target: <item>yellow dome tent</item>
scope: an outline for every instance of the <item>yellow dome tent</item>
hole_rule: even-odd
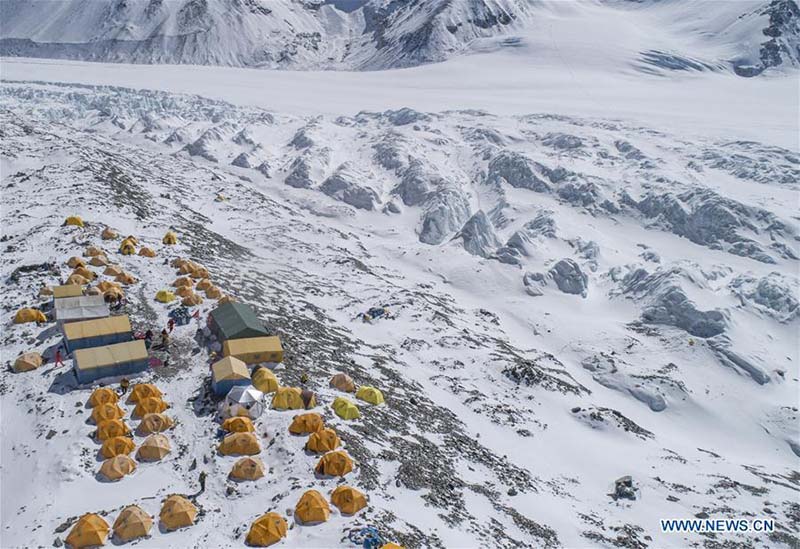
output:
[[[195,285],[196,290],[200,291],[204,291],[209,288],[213,286],[212,282],[207,278],[203,278],[197,282],[196,287]]]
[[[229,476],[235,479],[242,480],[255,480],[261,478],[265,475],[265,467],[263,463],[260,459],[248,456],[239,459],[234,465]]]
[[[152,413],[160,413],[165,411],[168,407],[167,403],[158,397],[150,397],[139,400],[133,411],[133,417],[142,418],[147,414]]]
[[[323,428],[324,424],[322,416],[317,413],[303,413],[295,416],[289,428],[289,432],[293,434],[307,434],[315,432]]]
[[[101,238],[104,240],[112,240],[118,238],[118,233],[109,227],[106,227],[101,234]]]
[[[360,417],[360,412],[357,406],[347,399],[343,397],[338,397],[333,401],[332,407],[336,414],[343,419],[348,420],[356,419]]]
[[[246,544],[257,547],[266,547],[278,542],[287,535],[288,526],[286,520],[276,512],[270,512],[259,517],[253,522],[246,537]]]
[[[126,542],[133,539],[148,536],[153,525],[153,518],[138,506],[131,505],[126,507],[122,510],[113,524],[113,531],[114,535],[119,541]]]
[[[353,470],[353,462],[346,452],[342,450],[336,450],[323,455],[320,459],[315,468],[315,472],[320,475],[341,476],[345,475]]]
[[[195,263],[192,270],[190,273],[193,278],[198,279],[209,278],[210,275],[207,269],[203,266]]]
[[[389,542],[385,544],[379,549],[404,549],[404,547],[393,542]]]
[[[115,276],[115,280],[120,283],[124,285],[131,285],[137,283],[137,279],[131,274],[126,272],[123,272]]]
[[[84,295],[91,296],[101,295],[102,292],[95,286],[90,286],[85,290]]]
[[[321,430],[313,433],[312,432],[306,444],[306,450],[317,453],[324,453],[332,451],[340,446],[341,442],[335,430],[329,428],[325,428]]]
[[[44,286],[41,286],[38,293],[39,297],[47,297],[52,296],[54,292],[53,293],[53,289],[46,285],[42,285]]]
[[[358,490],[348,486],[340,485],[331,493],[331,501],[343,514],[352,515],[356,513],[367,506],[366,496]]]
[[[255,428],[250,418],[243,416],[236,416],[225,419],[222,424],[222,429],[228,432],[235,433],[255,432]]]
[[[224,295],[218,299],[218,305],[222,305],[228,303],[232,303],[236,301],[232,296],[228,295]]]
[[[139,251],[137,255],[145,257],[152,258],[156,257],[156,253],[152,248],[142,246]]]
[[[194,289],[190,286],[181,286],[176,288],[174,292],[176,295],[182,298],[195,295]]]
[[[257,455],[261,450],[258,440],[253,433],[247,432],[238,432],[227,435],[219,445],[219,451],[224,455]]]
[[[162,459],[171,452],[171,446],[168,438],[162,434],[153,434],[146,438],[137,451],[136,458],[140,461],[157,461]]]
[[[134,385],[128,398],[128,403],[137,403],[144,399],[153,397],[161,399],[163,397],[163,393],[154,385],[150,383],[141,383]]]
[[[178,269],[179,269],[185,264],[189,262],[189,260],[184,258],[174,258],[170,263],[171,267]]]
[[[91,513],[81,516],[73,526],[66,538],[65,542],[73,549],[79,549],[85,547],[104,545],[107,539],[110,529],[108,524],[103,518],[96,514]]]
[[[86,265],[85,260],[80,257],[73,256],[68,259],[67,264],[68,268],[74,269],[80,267],[85,267]]]
[[[96,246],[90,246],[86,248],[83,254],[84,257],[92,257],[105,255],[105,252],[100,248]]]
[[[35,322],[39,323],[48,321],[46,317],[40,310],[31,308],[24,308],[15,313],[14,322],[16,324]]]
[[[356,398],[374,405],[378,405],[384,403],[384,398],[380,390],[370,386],[361,386],[356,394]]]
[[[99,404],[92,409],[91,418],[95,424],[99,424],[105,421],[118,419],[122,419],[126,413],[115,403],[110,403]]]
[[[258,367],[252,375],[252,383],[257,389],[263,393],[269,393],[276,392],[280,386],[277,378],[273,372],[269,369],[264,367]]]
[[[97,276],[95,273],[84,266],[80,266],[73,270],[72,275],[77,275],[83,277],[89,281],[94,280]]]
[[[130,241],[126,239],[122,241],[118,251],[123,255],[133,255],[136,253],[135,244]]]
[[[212,285],[205,289],[205,293],[206,297],[210,299],[214,299],[218,298],[222,296],[222,292],[220,291],[218,287]]]
[[[106,301],[119,300],[124,298],[124,294],[123,290],[117,287],[113,287],[103,292],[103,296]]]
[[[164,236],[162,240],[162,243],[166,245],[173,245],[177,244],[177,234],[173,231],[169,230]]]
[[[199,294],[192,293],[184,297],[181,302],[183,306],[188,307],[197,306],[203,303],[203,299]]]
[[[104,271],[103,274],[108,276],[112,276],[115,277],[120,274],[123,273],[123,269],[120,266],[116,265],[108,265]]]
[[[172,286],[178,288],[183,287],[187,287],[191,288],[194,284],[194,282],[191,277],[183,276],[179,277],[173,281]]]
[[[99,255],[91,258],[89,264],[96,267],[102,267],[107,266],[109,262],[108,258],[104,255]]]
[[[74,215],[66,218],[63,225],[66,226],[73,226],[84,227],[84,222],[80,216]]]
[[[179,269],[179,274],[184,275],[189,275],[193,273],[199,266],[198,264],[190,260],[177,260],[175,267]],[[179,264],[178,261],[182,261]]]
[[[139,244],[138,238],[132,235],[128,235],[124,240],[128,241],[134,245],[136,245],[135,246]]]
[[[41,355],[37,352],[29,352],[21,355],[15,360],[13,368],[16,373],[27,372],[39,368],[42,364],[43,360]]]
[[[101,292],[105,292],[111,289],[117,289],[121,290],[121,286],[118,283],[109,281],[100,281],[96,286]]]
[[[168,303],[174,301],[176,298],[174,293],[167,290],[159,290],[155,297],[156,300],[163,303]]]
[[[124,436],[130,433],[130,431],[126,424],[121,419],[115,419],[102,422],[97,427],[96,436],[99,441],[104,441],[110,438],[120,436]]]
[[[65,285],[78,285],[80,286],[88,284],[89,280],[84,277],[77,274],[72,274],[65,280]]]
[[[303,409],[304,407],[301,395],[302,393],[301,389],[294,387],[279,387],[273,397],[271,405],[273,409],[280,410],[284,410]]]
[[[135,448],[135,443],[131,438],[124,436],[108,438],[103,443],[100,452],[104,458],[109,459],[121,455],[129,455]]]
[[[101,466],[100,473],[110,481],[114,481],[119,480],[125,476],[134,472],[137,466],[135,461],[128,456],[129,455],[121,454],[113,457],[104,461]]]
[[[173,427],[174,422],[168,415],[161,413],[146,413],[137,427],[137,432],[142,435],[146,435],[150,434],[163,432],[168,430]]]
[[[355,384],[353,380],[349,375],[342,373],[336,373],[331,379],[329,384],[331,388],[335,388],[341,391],[348,392],[355,392]]]
[[[328,521],[330,515],[330,508],[327,502],[320,492],[313,490],[309,490],[305,492],[296,505],[294,512],[294,517],[302,524],[310,524]]]
[[[106,387],[102,387],[94,390],[88,400],[89,406],[93,408],[99,405],[108,403],[115,404],[119,401],[119,397],[113,389]]]
[[[198,511],[194,504],[184,497],[179,495],[172,495],[165,500],[160,511],[160,520],[166,530],[174,530],[182,527],[191,526],[194,522]]]

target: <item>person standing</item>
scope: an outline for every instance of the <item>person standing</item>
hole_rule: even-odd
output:
[[[60,366],[64,366],[64,364],[61,351],[61,346],[60,346],[56,349],[54,362],[56,367],[60,365]]]
[[[175,322],[174,318],[170,318],[168,321],[168,327],[169,333],[173,333],[172,332],[175,326]]]

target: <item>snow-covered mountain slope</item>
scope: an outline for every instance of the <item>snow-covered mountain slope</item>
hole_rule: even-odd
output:
[[[7,0],[1,3],[0,53],[4,55],[134,63],[203,64],[290,69],[387,69],[442,61],[454,55],[497,48],[519,49],[539,62],[566,64],[600,63],[613,70],[615,60],[638,71],[662,73],[676,71],[730,71],[750,77],[772,68],[794,69],[800,65],[800,11],[795,0],[747,0],[707,3],[690,0],[586,0],[570,2],[555,0],[355,0],[335,3],[321,0],[93,0]]]
[[[253,305],[286,345],[287,361],[276,371],[283,384],[296,384],[306,371],[328,422],[335,427],[359,467],[345,479],[369,495],[370,507],[354,518],[338,515],[320,526],[292,526],[284,547],[352,546],[347,532],[368,522],[407,547],[577,547],[794,546],[798,544],[798,270],[798,152],[755,141],[684,135],[618,120],[556,115],[512,115],[473,110],[426,112],[409,109],[305,117],[185,95],[110,87],[4,82],[1,88],[3,206],[4,359],[57,342],[51,330],[9,325],[14,310],[33,301],[38,286],[57,278],[35,265],[63,261],[90,243],[102,245],[98,234],[105,223],[157,245],[160,259],[113,256],[142,281],[128,292],[136,327],[163,322],[166,310],[152,296],[176,276],[165,260],[173,253],[203,261],[222,289]],[[257,422],[269,475],[255,484],[235,484],[225,479],[233,460],[213,452],[218,433],[212,403],[206,399],[207,357],[196,345],[194,326],[177,329],[171,367],[147,374],[165,391],[179,425],[170,433],[176,450],[164,464],[146,465],[118,484],[96,481],[96,450],[82,405],[90,392],[52,365],[23,375],[2,371],[2,538],[4,546],[51,545],[72,517],[92,510],[114,518],[121,507],[135,502],[154,514],[164,494],[198,492],[198,472],[208,472],[207,489],[196,496],[203,513],[196,526],[174,533],[155,532],[140,547],[241,547],[249,522],[268,510],[285,514],[308,486],[329,493],[336,483],[311,474],[315,461],[286,430],[292,413],[269,411]],[[348,423],[331,414],[328,378],[340,369],[385,391],[386,406],[362,409],[364,419]],[[661,532],[658,518],[775,518],[775,533],[674,534]],[[611,498],[615,479],[630,474],[637,490],[635,501]],[[363,324],[358,314],[375,305],[387,305],[397,318]],[[175,252],[156,244],[169,225],[182,236]],[[92,223],[85,231],[59,226],[73,212]],[[19,476],[20,463],[36,463]]]

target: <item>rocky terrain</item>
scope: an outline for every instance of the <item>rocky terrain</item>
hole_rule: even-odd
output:
[[[121,88],[6,81],[1,85],[3,210],[4,362],[32,347],[46,348],[57,340],[53,331],[9,325],[14,311],[32,302],[41,282],[53,282],[43,263],[61,265],[77,248],[96,242],[105,223],[154,243],[171,226],[181,235],[177,253],[204,263],[223,290],[254,306],[271,331],[280,335],[288,354],[277,374],[283,384],[296,384],[305,371],[325,413],[359,467],[347,479],[369,495],[370,508],[354,518],[338,516],[321,526],[291,528],[287,546],[349,546],[348,533],[369,522],[406,547],[720,546],[793,547],[799,543],[797,277],[800,248],[796,207],[800,166],[798,152],[757,142],[691,138],[622,121],[543,114],[513,116],[473,110],[422,112],[407,108],[333,116],[296,116],[194,96]],[[260,423],[269,473],[258,487],[227,482],[228,461],[215,454],[214,403],[207,397],[207,367],[191,326],[177,334],[169,367],[148,374],[165,390],[179,424],[173,435],[179,452],[116,486],[95,481],[97,463],[82,407],[90,390],[76,386],[70,372],[49,366],[29,374],[0,373],[3,413],[3,545],[48,546],[63,535],[58,526],[87,511],[115,514],[122,505],[153,501],[170,492],[197,493],[197,472],[208,472],[208,486],[196,497],[204,512],[196,527],[147,539],[139,545],[240,547],[249,521],[265,511],[290,509],[307,486],[330,490],[334,481],[314,477],[300,440],[287,434],[289,414],[268,411]],[[122,258],[142,282],[129,298],[137,328],[164,321],[166,309],[152,298],[175,277],[165,259]],[[338,370],[384,390],[387,405],[365,411],[362,421],[344,423],[331,413],[328,379]],[[658,519],[702,517],[776,519],[774,533],[674,534],[660,532]],[[387,305],[392,317],[364,324],[359,315],[374,305]],[[59,226],[73,212],[91,223],[84,231]],[[38,464],[24,480],[15,473],[27,459]]]

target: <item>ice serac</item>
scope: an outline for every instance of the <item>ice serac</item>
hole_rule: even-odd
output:
[[[771,213],[755,206],[746,205],[729,198],[723,197],[710,189],[697,189],[675,195],[668,193],[658,194],[650,193],[638,202],[627,196],[623,196],[623,203],[633,206],[648,218],[653,220],[656,226],[660,226],[697,244],[711,248],[725,250],[733,254],[750,258],[763,263],[775,263],[775,259],[764,250],[765,242],[760,242],[757,237],[765,233],[772,236],[773,248],[775,241],[790,253],[792,246],[781,241],[792,234],[792,230]]]
[[[491,256],[495,249],[499,246],[499,242],[489,219],[483,211],[479,210],[467,221],[456,236],[456,238],[461,238],[465,250],[474,255],[486,258]]]
[[[513,187],[527,189],[539,192],[547,192],[551,188],[544,179],[550,173],[549,169],[519,153],[512,151],[504,150],[497,154],[490,162],[488,166],[487,182],[491,184],[499,184],[504,181]]]
[[[777,272],[773,272],[763,277],[758,278],[748,275],[742,275],[738,276],[730,282],[729,287],[741,300],[743,304],[751,306],[783,323],[788,323],[800,317],[800,311],[797,297],[799,284],[797,279],[792,279]]]
[[[380,202],[378,194],[365,183],[370,179],[368,174],[361,173],[348,163],[344,163],[335,172],[322,183],[320,190],[327,195],[357,208],[365,210],[374,210]]]
[[[583,272],[578,264],[573,259],[562,259],[555,264],[549,271],[549,275],[554,281],[559,289],[565,293],[579,295],[586,297],[588,289],[588,276]]]
[[[431,195],[425,203],[418,240],[427,244],[440,244],[451,234],[459,229],[470,215],[469,203],[460,191],[453,189],[446,189]]]
[[[700,310],[688,296],[682,285],[687,284],[700,285],[700,276],[689,272],[680,267],[670,268],[661,268],[651,274],[641,267],[633,270],[622,279],[622,293],[643,303],[641,318],[646,323],[673,326],[681,329],[696,337],[709,338],[722,334],[726,330],[727,316],[722,310]]]

